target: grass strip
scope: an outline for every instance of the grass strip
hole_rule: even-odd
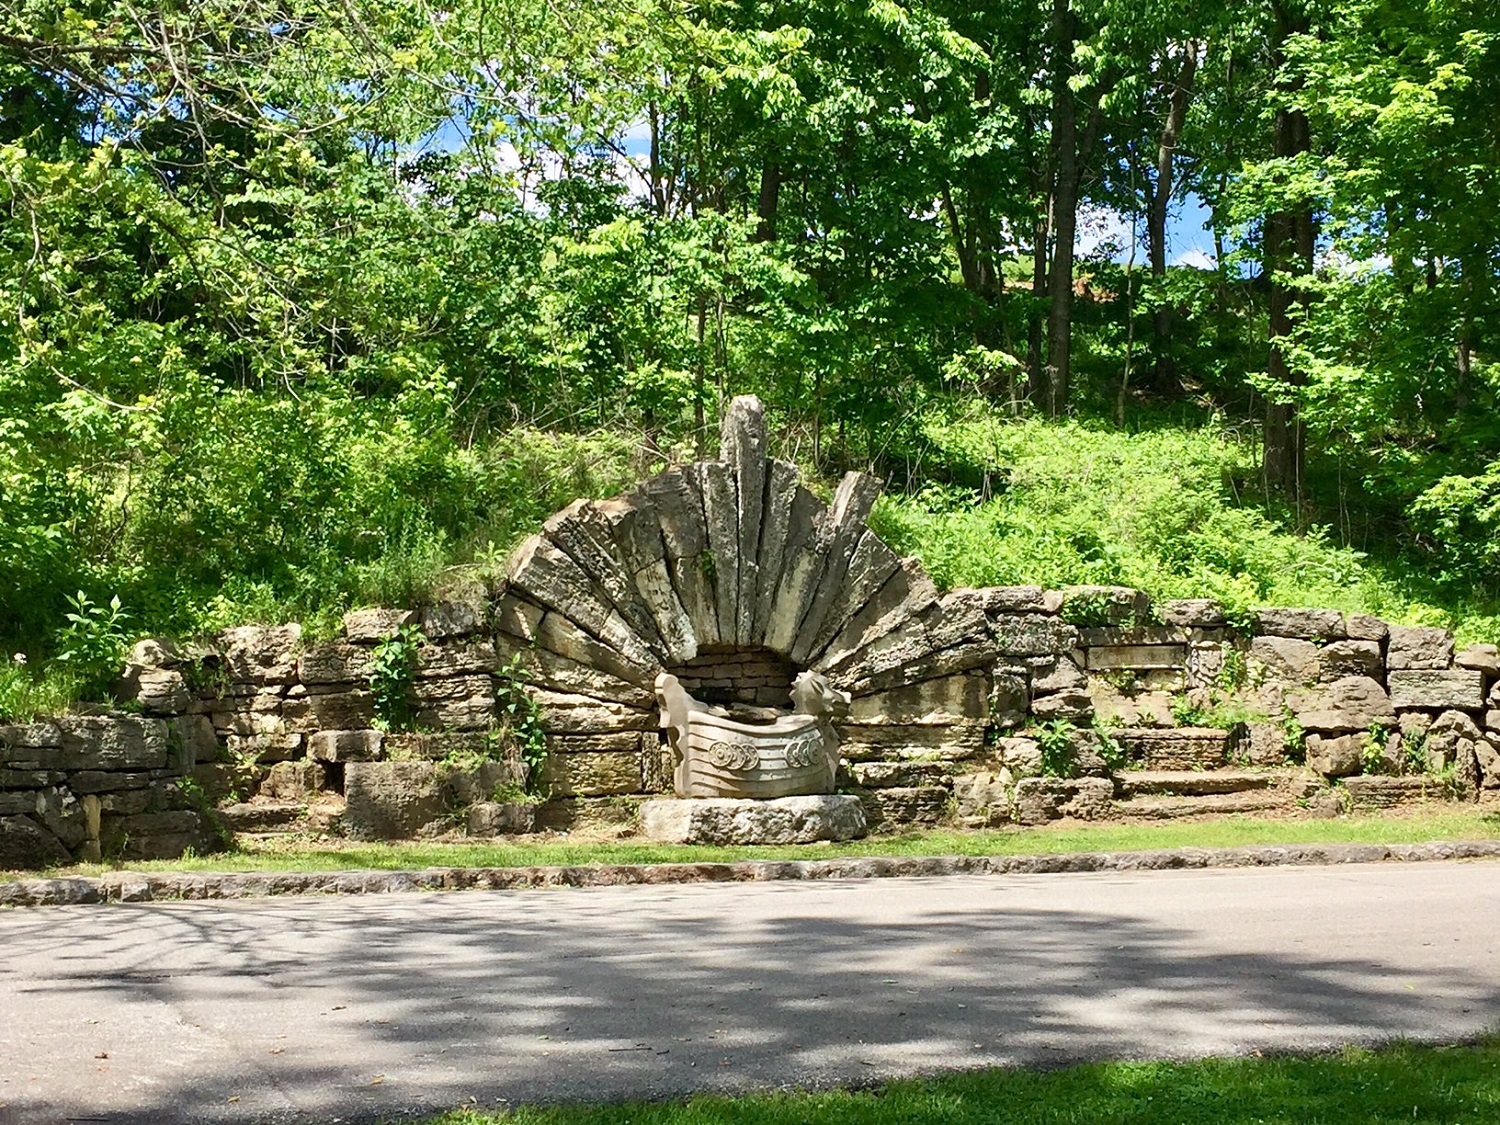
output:
[[[697,1097],[685,1103],[633,1103],[605,1106],[524,1107],[493,1113],[467,1109],[428,1119],[426,1125],[999,1125],[1433,1125],[1500,1122],[1500,1044],[1492,1040],[1473,1046],[1432,1047],[1400,1044],[1375,1051],[1351,1048],[1327,1055],[1086,1064],[1053,1071],[988,1070],[930,1079],[899,1081],[874,1090]]]
[[[1500,838],[1500,812],[1452,811],[1451,805],[1441,810],[1322,820],[1273,820],[1242,818],[1151,824],[1104,824],[993,830],[930,830],[831,844],[718,847],[559,838],[513,843],[463,841],[367,843],[287,837],[244,841],[237,850],[170,861],[134,861],[117,865],[79,864],[49,872],[58,875],[97,875],[109,870],[160,871],[273,871],[398,870],[434,867],[517,867],[521,866],[727,862],[750,859],[821,859],[837,857],[1053,854],[1100,851],[1133,851],[1189,847],[1356,843],[1386,844]]]

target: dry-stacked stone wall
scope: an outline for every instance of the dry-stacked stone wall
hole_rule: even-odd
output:
[[[783,706],[792,676],[813,669],[852,697],[841,734],[840,788],[860,796],[873,826],[1033,824],[1059,818],[1165,818],[1227,812],[1320,815],[1434,799],[1487,800],[1500,793],[1500,656],[1492,645],[1456,652],[1451,633],[1327,610],[1266,608],[1235,622],[1212,600],[1151,601],[1140,591],[1114,587],[937,589],[915,560],[898,558],[866,525],[877,482],[851,473],[826,504],[798,483],[794,468],[768,458],[758,402],[738,399],[731,409],[720,460],[670,469],[621,498],[572,504],[515,554],[505,580],[472,597],[409,610],[366,609],[347,614],[339,639],[311,642],[296,625],[234,628],[196,645],[147,640],[135,647],[117,694],[130,709],[0,728],[0,867],[42,866],[101,856],[166,856],[211,847],[227,833],[336,832],[359,840],[632,827],[638,802],[672,788],[652,684],[666,670],[703,699],[747,710]],[[393,681],[376,660],[401,635],[409,639],[397,713],[388,714]]]

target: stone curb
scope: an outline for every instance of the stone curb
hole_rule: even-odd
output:
[[[673,863],[649,865],[545,866],[502,868],[436,868],[388,871],[197,873],[112,872],[99,877],[42,878],[0,883],[0,907],[13,907],[159,901],[220,900],[292,895],[378,894],[421,891],[852,879],[1296,866],[1500,859],[1500,839],[1416,844],[1259,845],[1234,848],[1185,848],[1165,850],[1034,855],[840,858],[816,860]]]

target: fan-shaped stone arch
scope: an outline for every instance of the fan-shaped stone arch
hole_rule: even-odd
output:
[[[691,665],[703,654],[763,653],[782,659],[789,668],[817,671],[855,699],[856,712],[870,713],[873,696],[994,664],[995,650],[979,601],[959,591],[943,597],[915,559],[900,559],[866,524],[880,484],[866,473],[848,473],[827,505],[799,482],[795,466],[768,457],[763,405],[754,396],[735,398],[723,420],[720,459],[667,469],[625,495],[602,501],[580,500],[554,515],[509,561],[507,583],[496,604],[496,626],[502,640],[529,651],[522,675],[546,696],[595,701],[622,718],[654,710],[653,682],[660,671]]]

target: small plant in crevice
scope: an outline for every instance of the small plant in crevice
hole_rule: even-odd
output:
[[[408,730],[414,720],[411,696],[415,679],[420,646],[427,641],[418,625],[406,624],[374,647],[369,673],[370,686],[377,725],[388,731]]]
[[[507,727],[515,741],[526,770],[526,791],[532,794],[542,793],[544,771],[548,753],[541,706],[527,689],[521,678],[524,668],[524,655],[517,653],[499,670],[496,691],[498,705]]]
[[[1226,643],[1223,647],[1223,658],[1220,670],[1216,680],[1218,688],[1226,692],[1235,692],[1246,684],[1248,676],[1248,670],[1245,651]]]
[[[1388,730],[1379,723],[1373,723],[1364,735],[1361,747],[1361,765],[1363,774],[1377,774],[1383,772],[1385,750],[1389,736]]]
[[[1043,776],[1063,778],[1072,776],[1076,769],[1075,727],[1065,719],[1054,719],[1040,727],[1035,734],[1041,753],[1041,771]]]
[[[1125,768],[1128,764],[1128,756],[1124,747],[1115,736],[1116,727],[1112,724],[1096,717],[1093,723],[1093,729],[1098,741],[1098,752],[1108,770],[1116,772]]]
[[[1305,756],[1306,730],[1289,707],[1284,707],[1281,721],[1283,752],[1288,761],[1301,762]]]
[[[1404,773],[1411,775],[1420,775],[1426,772],[1428,767],[1428,759],[1425,733],[1420,735],[1403,736],[1402,745],[1402,768]]]
[[[1081,628],[1110,626],[1115,624],[1128,625],[1137,624],[1133,613],[1123,622],[1116,622],[1115,604],[1108,596],[1097,593],[1073,595],[1065,601],[1060,612],[1062,619],[1068,623]]]

